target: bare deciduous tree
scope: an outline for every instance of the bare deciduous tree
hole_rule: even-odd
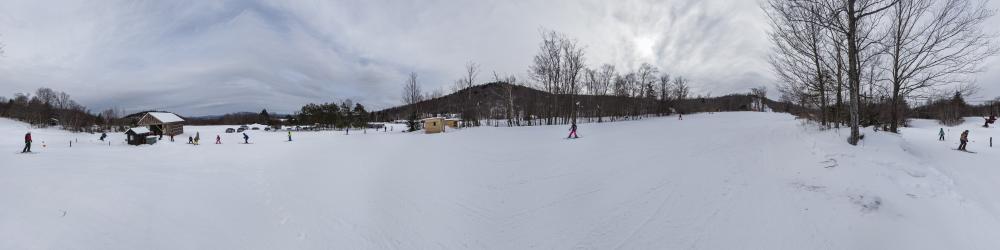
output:
[[[991,45],[992,36],[985,34],[982,30],[985,21],[995,13],[986,7],[984,1],[976,4],[969,0],[900,0],[890,11],[889,35],[885,47],[888,53],[891,88],[891,110],[890,131],[897,132],[901,118],[899,113],[905,100],[920,91],[938,91],[937,87],[963,82],[962,76],[980,71],[980,66],[984,59],[997,54],[997,48]]]
[[[412,72],[404,85],[402,96],[403,102],[409,105],[415,104],[423,100],[423,96],[421,88],[417,80],[418,75],[414,72]]]

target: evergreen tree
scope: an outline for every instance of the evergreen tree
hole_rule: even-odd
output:
[[[366,111],[364,106],[360,103],[356,103],[354,108],[353,111],[355,126],[359,127],[363,127],[367,125],[368,112]]]
[[[407,121],[408,131],[411,132],[417,131],[419,128],[419,124],[417,120],[417,115],[415,112],[411,112],[411,113],[408,117]]]
[[[262,124],[270,124],[271,118],[270,120],[270,115],[265,108],[260,112],[259,119],[259,123]]]

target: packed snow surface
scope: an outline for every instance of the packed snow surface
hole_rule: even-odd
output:
[[[569,126],[452,129],[443,134],[400,133],[398,125],[388,132],[364,131],[293,132],[293,141],[287,142],[287,132],[248,131],[251,144],[242,144],[242,133],[224,134],[226,126],[188,127],[176,142],[163,141],[155,145],[125,146],[123,133],[109,134],[111,143],[97,141],[99,134],[79,134],[50,129],[30,129],[22,123],[0,119],[0,174],[0,249],[617,249],[996,249],[1000,242],[1000,151],[988,146],[990,136],[1000,137],[999,128],[982,128],[980,118],[971,118],[967,124],[946,128],[947,141],[937,141],[939,125],[932,121],[915,120],[898,135],[865,129],[866,139],[857,148],[846,143],[847,130],[823,130],[783,113],[714,113],[623,122],[580,125],[579,140],[564,139]],[[18,154],[25,131],[33,132],[35,154]],[[971,129],[970,153],[957,151],[958,134]],[[202,145],[186,145],[186,137],[200,131]],[[222,136],[222,145],[213,144],[217,134]]]

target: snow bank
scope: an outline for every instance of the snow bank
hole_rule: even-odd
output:
[[[898,135],[867,130],[866,140],[858,148],[846,145],[847,130],[820,131],[782,113],[717,113],[627,122],[580,125],[580,140],[564,140],[568,127],[470,128],[434,134],[387,132],[293,132],[293,142],[287,142],[287,134],[247,130],[252,144],[239,144],[242,134],[224,134],[225,126],[185,127],[186,134],[200,133],[206,140],[199,146],[186,145],[184,140],[135,147],[124,145],[124,134],[109,134],[111,143],[97,141],[98,136],[43,129],[33,130],[36,154],[17,154],[27,125],[0,119],[0,148],[9,149],[0,159],[0,249],[48,248],[123,249],[429,249],[451,248],[524,249],[528,248],[651,249],[987,249],[1000,245],[1000,207],[998,153],[984,143],[996,129],[977,128],[975,122],[948,129],[948,141],[937,141],[937,125],[918,121]],[[959,131],[972,129],[970,149],[978,154],[955,151]],[[222,137],[223,145],[209,144],[216,133]]]

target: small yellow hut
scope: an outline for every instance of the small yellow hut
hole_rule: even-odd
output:
[[[436,133],[440,133],[445,131],[446,124],[445,123],[445,119],[441,117],[431,117],[433,118],[428,118],[421,120],[425,133],[430,134]]]
[[[445,123],[447,127],[456,128],[458,128],[460,125],[461,119],[453,118],[448,118],[450,119],[445,119]]]

